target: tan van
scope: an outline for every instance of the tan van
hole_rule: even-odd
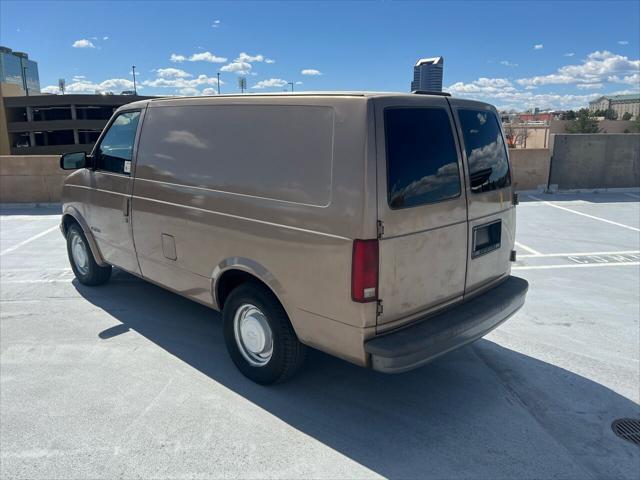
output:
[[[445,94],[311,93],[143,100],[123,106],[114,114],[89,157],[82,153],[64,154],[60,167],[78,170],[65,179],[61,230],[67,239],[69,258],[76,277],[82,284],[97,285],[108,281],[112,265],[222,312],[227,347],[236,366],[251,379],[264,385],[289,378],[301,365],[308,345],[354,363],[388,373],[412,369],[440,355],[483,336],[519,309],[524,301],[528,282],[510,275],[515,231],[515,197],[512,193],[508,155],[496,110],[488,104],[452,98]]]

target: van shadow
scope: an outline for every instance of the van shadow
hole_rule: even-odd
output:
[[[115,341],[118,335],[133,330],[189,365],[299,430],[382,476],[398,478],[572,478],[635,478],[640,460],[640,449],[614,436],[609,426],[616,417],[638,417],[640,411],[637,404],[601,385],[563,369],[484,340],[450,354],[420,369],[400,375],[386,375],[360,368],[314,350],[310,352],[305,369],[288,383],[265,388],[250,382],[237,371],[226,353],[219,314],[207,308],[115,269],[112,281],[104,287],[92,288],[73,282],[76,289],[86,300],[109,313],[121,323],[96,334],[106,342]]]

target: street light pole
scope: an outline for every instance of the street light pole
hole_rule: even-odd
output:
[[[289,85],[291,85],[291,92],[295,91],[294,90],[294,83],[292,82],[288,82]]]
[[[134,91],[134,95],[138,96],[137,95],[136,83],[135,70],[135,65],[133,65],[132,68],[133,77]]]
[[[219,96],[220,94],[220,72],[218,72],[217,75],[217,92]]]

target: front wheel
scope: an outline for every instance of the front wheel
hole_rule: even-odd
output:
[[[67,248],[69,260],[73,271],[79,282],[85,285],[94,286],[103,284],[109,280],[112,269],[111,265],[101,266],[97,264],[90,249],[85,235],[81,228],[76,224],[71,224],[67,231]]]
[[[306,347],[299,341],[283,308],[271,292],[265,287],[256,283],[247,283],[233,290],[225,302],[223,310],[224,334],[227,349],[235,365],[247,377],[257,383],[265,385],[284,381],[294,375],[300,368],[304,362]]]

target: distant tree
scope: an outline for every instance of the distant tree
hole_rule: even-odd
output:
[[[564,112],[562,116],[562,120],[575,120],[577,115],[576,116],[576,112],[573,110],[569,110],[565,112]]]
[[[598,125],[598,121],[592,117],[588,109],[579,110],[575,119],[565,126],[565,131],[568,133],[598,133],[601,131]]]
[[[514,148],[518,145],[524,144],[525,140],[532,134],[531,130],[528,130],[521,124],[514,122],[502,124],[509,148]]]
[[[628,112],[625,112],[622,117],[622,120],[626,121],[631,120],[632,116],[632,114]]]
[[[603,115],[606,120],[617,120],[618,116],[617,112],[612,109],[606,109],[608,110],[604,111],[604,115]]]

